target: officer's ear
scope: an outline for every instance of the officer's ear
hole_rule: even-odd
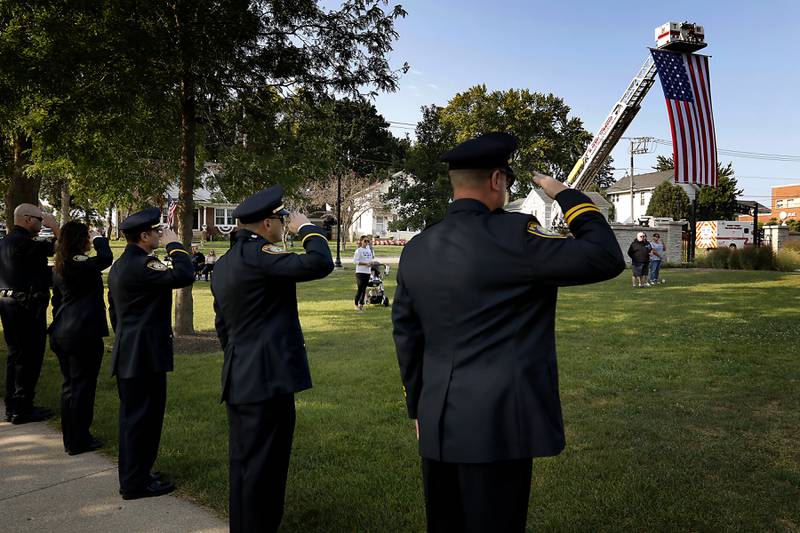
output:
[[[496,169],[491,172],[489,181],[491,190],[496,192],[497,191],[501,191],[505,192],[505,183],[502,171]]]

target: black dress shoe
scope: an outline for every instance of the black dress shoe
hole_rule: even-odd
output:
[[[72,456],[88,452],[94,451],[102,447],[104,443],[100,439],[93,438],[85,447],[74,449],[67,450],[68,455]]]
[[[52,411],[48,409],[39,407],[33,407],[32,409],[14,413],[11,419],[11,423],[17,425],[32,422],[37,422],[46,420],[52,417],[53,415]]]
[[[122,498],[125,500],[129,500],[152,497],[155,497],[167,494],[171,492],[175,489],[175,485],[171,482],[155,481],[151,481],[144,489],[132,491],[122,491]]]

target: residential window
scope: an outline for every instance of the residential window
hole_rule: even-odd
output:
[[[233,216],[233,209],[223,208],[215,208],[215,226],[231,225],[235,225],[235,220]]]
[[[780,199],[776,201],[776,207],[779,208],[783,208],[784,206],[784,200]]]
[[[791,198],[793,199],[788,199],[786,202],[786,207],[790,208],[799,207],[800,207],[800,198]]]
[[[640,205],[643,206],[645,205],[645,194],[646,193],[642,192],[640,198]]]

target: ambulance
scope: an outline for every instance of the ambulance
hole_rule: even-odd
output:
[[[696,225],[697,238],[696,247],[702,249],[726,248],[727,247],[740,249],[745,246],[753,243],[752,228],[752,224],[734,221],[698,221]]]

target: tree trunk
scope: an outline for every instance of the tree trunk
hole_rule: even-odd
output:
[[[183,244],[189,249],[192,241],[192,227],[194,207],[193,202],[193,194],[195,179],[195,109],[194,82],[189,63],[185,61],[181,87],[181,151],[179,195],[177,211],[178,219],[178,234]],[[175,330],[178,335],[194,335],[193,320],[193,309],[192,286],[178,290],[175,306]]]
[[[9,232],[13,223],[13,214],[15,207],[22,203],[30,203],[34,205],[39,205],[38,197],[41,181],[40,176],[29,177],[24,174],[26,167],[30,165],[30,154],[32,146],[32,140],[23,133],[17,132],[12,140],[12,164],[10,182],[5,197],[5,214],[6,224]]]
[[[109,240],[112,238],[113,230],[113,218],[114,206],[112,205],[108,207],[106,223],[107,225],[106,232],[106,236]],[[117,234],[117,240],[119,237]]]
[[[61,201],[60,224],[62,226],[70,220],[70,199],[69,186],[68,182],[65,178],[62,183],[61,192]],[[87,216],[88,214],[88,208],[87,210]]]

